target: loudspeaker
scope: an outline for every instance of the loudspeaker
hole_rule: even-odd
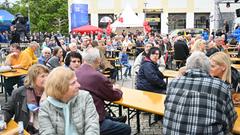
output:
[[[240,17],[240,8],[238,9],[236,9],[236,16],[239,17]]]

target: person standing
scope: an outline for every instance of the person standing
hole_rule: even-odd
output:
[[[228,20],[224,20],[224,28],[226,35],[229,31],[229,25],[227,21]]]

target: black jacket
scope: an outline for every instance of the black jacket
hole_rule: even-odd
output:
[[[8,123],[13,117],[14,115],[14,121],[18,122],[19,121],[23,121],[24,127],[26,129],[28,127],[30,115],[29,109],[27,107],[26,90],[27,89],[23,86],[16,89],[14,90],[12,95],[9,99],[7,103],[6,102],[2,109],[4,111],[4,115],[5,121],[6,122]]]
[[[189,50],[187,44],[183,41],[179,40],[175,42],[174,45],[174,59],[177,60],[186,60],[189,55]]]
[[[140,67],[137,77],[136,88],[140,90],[144,90],[159,93],[165,93],[166,89],[166,84],[163,79],[164,79],[164,75],[159,71],[158,66],[158,65],[150,61],[147,61],[145,60]]]

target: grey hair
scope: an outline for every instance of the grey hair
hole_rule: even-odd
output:
[[[77,45],[77,44],[73,42],[69,44],[69,48],[73,47],[73,46]]]
[[[83,58],[86,63],[90,64],[94,64],[97,58],[100,58],[100,53],[98,49],[96,48],[88,48],[85,52],[84,54],[83,52]]]
[[[45,47],[42,49],[42,53],[46,52],[50,52],[51,54],[51,49],[47,47]]]
[[[210,69],[211,67],[209,58],[202,52],[198,51],[194,51],[188,59],[187,58],[186,64],[186,68],[187,70],[192,69],[199,69],[208,73],[210,72]]]
[[[29,47],[35,47],[39,48],[40,47],[39,43],[35,42],[37,41],[32,41],[29,45]]]

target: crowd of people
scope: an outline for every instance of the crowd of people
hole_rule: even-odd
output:
[[[106,35],[98,32],[95,36],[86,34],[80,34],[72,36],[68,41],[58,33],[51,37],[46,36],[44,41],[41,45],[35,41],[31,42],[25,50],[21,50],[20,44],[10,44],[10,53],[6,59],[5,64],[10,66],[14,69],[23,69],[28,70],[27,76],[10,77],[5,80],[5,89],[10,98],[3,107],[6,123],[12,118],[16,121],[23,121],[25,129],[32,134],[74,134],[131,135],[131,127],[125,123],[127,117],[113,117],[109,115],[105,108],[105,102],[111,102],[121,99],[123,94],[119,86],[115,83],[118,74],[118,70],[115,64],[120,64],[125,69],[124,74],[124,79],[132,79],[136,76],[136,89],[158,93],[166,94],[165,107],[165,111],[163,119],[163,134],[228,134],[232,129],[237,116],[233,104],[232,93],[236,92],[240,75],[233,77],[233,71],[235,76],[239,74],[231,65],[230,58],[225,50],[231,45],[238,47],[239,42],[235,42],[225,43],[225,34],[214,38],[211,34],[208,39],[204,39],[201,35],[193,35],[189,34],[185,36],[179,35],[175,37],[171,37],[157,33],[152,33],[144,34],[138,31],[135,33],[128,33],[124,31],[120,34]],[[172,80],[168,85],[165,81],[163,73],[165,69],[173,69],[173,64],[182,75]],[[136,58],[132,65],[129,61],[131,54]],[[109,71],[110,77],[106,77],[102,74],[106,71]],[[18,84],[18,89],[13,89],[14,84]],[[41,54],[37,55],[35,52],[40,49]],[[107,61],[110,58],[117,58],[113,61]]]

